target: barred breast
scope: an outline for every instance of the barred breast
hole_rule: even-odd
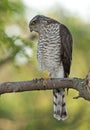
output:
[[[48,70],[51,74],[54,71],[58,71],[58,69],[61,63],[60,54],[61,46],[60,31],[60,25],[58,23],[54,24],[56,23],[52,24],[51,24],[46,27],[43,27],[41,32],[42,32],[39,37],[39,40],[37,48],[37,56],[39,64],[39,69],[43,69]]]

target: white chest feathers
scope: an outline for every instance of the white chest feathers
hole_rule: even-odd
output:
[[[46,27],[42,28],[41,34],[40,35],[38,44],[37,49],[37,54],[39,65],[39,69],[45,69],[49,71],[51,73],[55,71],[55,72],[59,70],[57,69],[60,69],[60,66],[62,66],[60,55],[61,53],[61,45],[60,30],[60,24],[56,23],[56,24],[54,23],[52,24],[51,24]]]

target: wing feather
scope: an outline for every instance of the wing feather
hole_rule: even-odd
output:
[[[62,24],[60,25],[60,29],[61,43],[61,59],[64,69],[65,78],[66,76],[67,78],[70,72],[70,68],[72,59],[72,45],[73,41],[72,40],[72,36],[70,32],[66,26]]]

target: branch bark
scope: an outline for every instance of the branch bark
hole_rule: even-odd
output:
[[[42,79],[35,79],[30,81],[26,81],[12,82],[4,82],[0,83],[0,94],[10,93],[15,92],[33,91],[34,90],[49,90],[59,88],[68,88],[77,90],[79,93],[80,94],[76,97],[74,98],[78,98],[81,97],[89,101],[90,101],[90,72],[89,72],[86,77],[85,79],[77,78],[65,78],[61,79],[57,78],[59,79],[52,78],[54,79],[49,79],[45,80],[41,78]]]

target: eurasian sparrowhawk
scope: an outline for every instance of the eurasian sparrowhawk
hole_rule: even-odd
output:
[[[37,56],[39,67],[39,69],[46,70],[49,72],[52,78],[61,78],[68,77],[69,73],[70,73],[70,69],[72,57],[72,36],[69,30],[66,26],[55,20],[51,18],[43,16],[44,15],[37,15],[30,21],[29,26],[31,31],[34,31],[38,33],[39,35],[39,39],[37,49]],[[67,118],[67,113],[65,99],[65,93],[63,88],[59,89],[54,89],[53,91],[54,99],[53,104],[54,102],[54,117],[59,120],[61,119],[63,120]]]

